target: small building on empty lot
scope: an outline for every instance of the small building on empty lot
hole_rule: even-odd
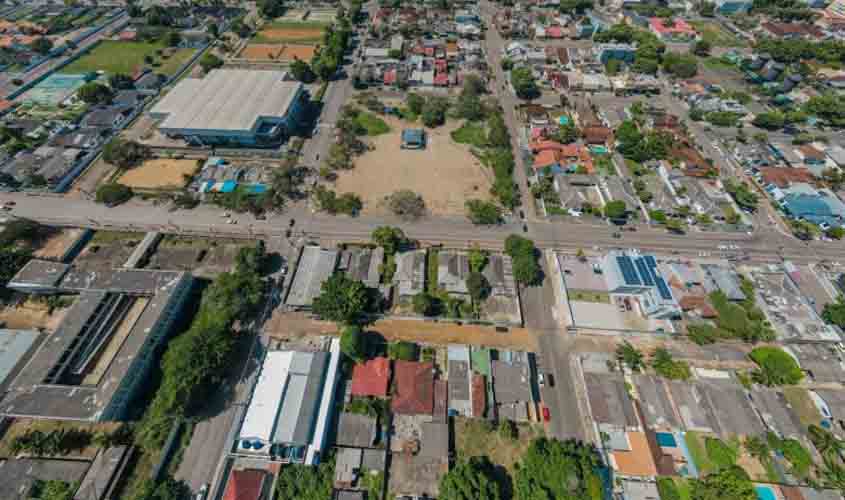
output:
[[[215,69],[202,79],[194,78],[183,79],[153,107],[149,114],[154,120],[160,120],[159,130],[169,137],[180,138],[195,145],[256,146],[276,144],[297,125],[304,101],[305,90],[301,83],[286,80],[286,72],[276,71],[229,69]]]
[[[424,129],[403,129],[401,136],[401,149],[424,149],[426,146],[426,137]]]
[[[323,249],[317,246],[304,246],[301,252],[293,280],[288,290],[288,294],[285,303],[290,307],[306,309],[311,307],[313,301],[321,292],[322,283],[328,279],[334,271],[338,260],[338,251]]]

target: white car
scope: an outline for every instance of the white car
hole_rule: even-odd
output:
[[[220,216],[223,218],[229,218],[231,217],[231,213],[227,211],[225,212],[223,212]]]
[[[227,220],[227,224],[233,224],[233,225],[238,223],[237,219],[231,219],[231,218]]]

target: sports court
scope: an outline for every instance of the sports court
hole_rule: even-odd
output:
[[[22,102],[29,102],[47,105],[57,105],[67,98],[74,94],[88,79],[87,75],[81,74],[52,74],[20,97]]]

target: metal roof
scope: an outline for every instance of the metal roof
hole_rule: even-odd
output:
[[[4,383],[6,379],[31,347],[39,335],[39,332],[34,330],[14,330],[2,329],[0,332],[0,384]]]
[[[186,78],[152,108],[151,114],[165,117],[159,128],[201,131],[253,132],[261,118],[284,118],[298,94],[302,91],[302,83],[285,81],[286,73],[279,71],[216,69],[201,80]]]
[[[301,307],[305,306],[310,307],[314,298],[320,294],[322,283],[330,277],[334,270],[338,257],[338,252],[334,250],[325,250],[315,246],[307,246],[303,249],[286,302],[288,305]]]

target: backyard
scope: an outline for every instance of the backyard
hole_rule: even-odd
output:
[[[471,419],[457,417],[454,423],[455,446],[458,459],[462,460],[474,456],[488,456],[492,463],[503,466],[512,475],[515,471],[514,466],[524,453],[533,439],[544,435],[543,428],[530,424],[521,424],[516,426],[517,432],[515,438],[502,434],[494,424],[482,419]]]
[[[61,73],[68,74],[80,74],[99,71],[103,71],[110,74],[118,73],[131,75],[145,65],[144,60],[146,56],[153,57],[154,61],[152,65],[158,73],[169,75],[175,73],[178,68],[188,61],[196,49],[179,49],[171,50],[169,56],[165,44],[158,42],[130,42],[106,40],[99,43],[85,55],[61,69]],[[162,55],[157,55],[158,50],[162,50]]]
[[[353,170],[339,171],[335,188],[336,192],[351,192],[360,196],[363,202],[363,213],[385,213],[387,209],[383,205],[384,199],[394,192],[403,189],[409,189],[421,195],[429,212],[436,215],[455,215],[465,213],[464,203],[468,199],[491,199],[490,190],[493,180],[493,172],[483,167],[467,146],[455,142],[449,135],[459,127],[455,121],[435,129],[427,129],[427,147],[421,150],[411,150],[401,149],[401,135],[404,123],[398,119],[388,118],[387,123],[391,132],[368,138],[373,146],[372,150],[355,159]]]

